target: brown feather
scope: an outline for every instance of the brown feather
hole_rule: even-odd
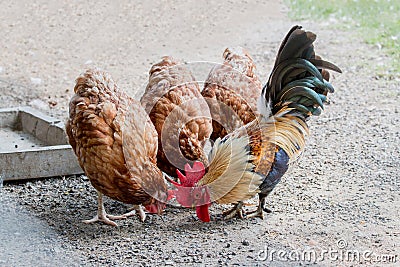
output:
[[[158,194],[166,197],[166,186],[161,173],[155,165],[155,156],[157,152],[157,134],[147,115],[138,102],[132,99],[119,89],[112,79],[107,73],[97,70],[88,70],[77,78],[74,95],[70,102],[70,115],[66,125],[66,130],[71,144],[82,168],[92,184],[98,191],[116,200],[130,204],[153,204],[154,198],[144,189],[143,185],[151,182]],[[124,125],[126,114],[135,114],[135,120],[129,125]],[[136,155],[127,160],[124,154],[125,150]],[[129,137],[130,143],[124,143],[124,137]]]
[[[245,49],[239,47],[234,49],[230,48],[226,49],[223,54],[224,62],[215,66],[210,72],[206,80],[202,95],[205,97],[210,108],[213,120],[213,133],[211,137],[214,140],[219,137],[223,137],[228,133],[252,121],[256,118],[257,110],[257,99],[261,92],[261,82],[255,73],[256,67],[250,55]]]
[[[144,94],[141,99],[141,103],[149,114],[150,118],[154,125],[159,136],[158,144],[159,148],[157,158],[158,167],[169,175],[176,176],[176,168],[183,170],[186,163],[196,160],[203,162],[205,166],[208,166],[208,161],[203,149],[204,144],[211,134],[212,130],[211,118],[208,107],[200,92],[199,86],[192,74],[186,66],[170,57],[165,57],[158,63],[151,67],[149,81]]]

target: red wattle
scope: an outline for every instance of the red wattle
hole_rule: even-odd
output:
[[[207,204],[205,205],[197,206],[196,209],[196,213],[199,219],[204,222],[210,222],[209,208],[209,204]]]

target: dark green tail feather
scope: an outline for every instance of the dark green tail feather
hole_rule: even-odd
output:
[[[340,73],[342,73],[341,69],[332,63],[319,59],[312,58],[308,60],[318,68],[321,69],[326,69],[334,71]]]
[[[322,111],[323,105],[327,100],[326,94],[335,92],[333,86],[327,81],[323,79],[322,72],[323,69],[334,71],[341,73],[341,70],[335,64],[320,59],[315,53],[313,43],[316,39],[315,33],[303,31],[301,26],[295,25],[289,32],[284,39],[279,49],[273,70],[269,78],[268,82],[263,89],[263,94],[266,99],[266,103],[272,103],[272,114],[276,114],[281,109],[286,106],[294,109],[291,113],[296,113],[305,119],[312,115],[319,115]]]

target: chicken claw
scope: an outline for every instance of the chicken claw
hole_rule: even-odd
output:
[[[107,214],[105,211],[103,200],[103,194],[98,191],[98,208],[97,215],[95,215],[92,219],[88,220],[84,220],[83,222],[87,224],[93,223],[99,221],[109,225],[116,226],[118,226],[113,220],[125,219],[130,216],[133,216],[136,212],[135,210],[119,216],[111,215]]]
[[[254,218],[258,217],[262,219],[264,219],[264,216],[263,209],[259,206],[256,210],[248,213],[246,213],[246,218]]]
[[[228,220],[233,218],[236,216],[237,216],[241,219],[244,219],[243,204],[243,202],[238,202],[233,208],[224,212],[223,213],[223,218],[224,220]]]
[[[146,215],[144,211],[143,210],[141,205],[133,205],[132,207],[127,210],[129,210],[131,211],[121,216],[131,216],[135,214],[136,214],[137,211],[138,215],[139,216],[141,221],[144,222],[144,221],[146,217]]]
[[[109,219],[108,217],[119,217],[117,216],[113,216],[105,213],[101,215],[96,215],[96,216],[89,220],[84,220],[83,222],[87,224],[93,223],[99,221],[112,226],[118,226],[115,222]],[[113,218],[114,220],[116,219],[114,218]],[[121,217],[120,219],[122,219]]]
[[[262,219],[264,219],[264,212],[269,213],[273,212],[269,209],[265,207],[265,205],[266,199],[265,201],[266,195],[264,195],[260,197],[259,204],[256,210],[248,213],[246,213],[246,218],[254,218],[258,217]]]

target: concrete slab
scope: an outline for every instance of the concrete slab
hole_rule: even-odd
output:
[[[82,173],[81,169],[71,147],[68,143],[64,128],[64,124],[58,119],[46,115],[36,110],[29,107],[12,108],[0,109],[0,175],[4,181],[11,180],[27,179],[68,175]]]

